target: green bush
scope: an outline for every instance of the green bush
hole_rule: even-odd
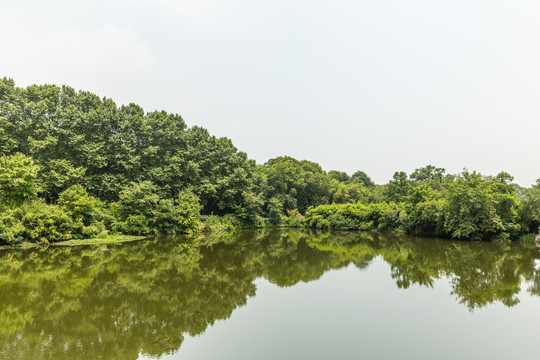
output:
[[[133,183],[121,192],[119,201],[111,205],[111,211],[116,219],[115,230],[124,234],[137,235],[148,235],[158,233],[167,234],[188,233],[197,231],[199,227],[201,206],[198,197],[189,190],[182,191],[176,199],[162,199],[159,194],[155,185],[150,182],[146,181],[141,183]]]
[[[11,243],[15,241],[25,240],[31,242],[46,243],[62,241],[71,239],[74,231],[76,227],[73,219],[58,206],[47,204],[39,200],[27,202],[16,208],[5,210],[0,219],[6,229],[4,237],[6,242]]]
[[[148,235],[153,232],[149,225],[148,219],[143,215],[128,215],[122,222],[118,223],[116,230],[124,234],[135,235]]]
[[[102,207],[99,201],[95,198],[89,195],[84,187],[80,185],[74,185],[59,194],[58,204],[75,220],[82,220],[85,225],[88,225],[96,219]]]
[[[39,167],[35,165],[33,159],[20,153],[9,156],[0,156],[0,202],[6,203],[12,205],[21,203],[27,199],[35,198],[39,190],[37,179]]]
[[[284,223],[291,227],[303,227],[304,225],[304,218],[297,209],[292,209],[294,210],[287,210],[287,216]]]
[[[269,201],[268,208],[268,215],[269,223],[272,225],[278,225],[282,223],[284,218],[283,213],[283,205],[281,201],[276,197],[274,197]]]

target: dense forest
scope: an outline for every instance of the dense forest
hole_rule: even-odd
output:
[[[182,233],[239,227],[296,226],[350,230],[384,230],[470,240],[494,240],[531,239],[540,226],[540,178],[532,188],[524,188],[512,183],[512,176],[504,172],[491,177],[468,171],[453,175],[430,164],[409,174],[397,171],[386,185],[376,185],[364,171],[358,171],[351,175],[338,171],[326,171],[314,162],[283,156],[258,164],[236,148],[229,139],[215,137],[199,126],[188,127],[181,116],[163,111],[146,112],[136,104],[117,106],[112,100],[65,86],[35,85],[24,88],[16,87],[13,79],[0,79],[0,244],[17,244],[24,241],[44,243],[73,239],[104,237],[114,234],[146,235],[162,233]]]

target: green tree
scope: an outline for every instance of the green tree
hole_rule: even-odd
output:
[[[38,175],[39,167],[35,165],[33,159],[20,153],[10,156],[0,155],[0,201],[10,204],[20,204],[26,199],[35,198],[39,190],[38,181]]]
[[[411,179],[418,182],[431,181],[435,181],[440,183],[444,180],[445,174],[444,176],[446,170],[443,168],[437,168],[432,165],[428,165],[421,168],[416,169],[410,176]]]
[[[392,179],[386,186],[386,196],[389,201],[399,202],[406,201],[413,187],[412,183],[405,172],[401,171],[402,172],[395,172]]]
[[[448,199],[446,212],[445,229],[453,238],[477,240],[499,236],[506,238],[517,231],[516,225],[518,201],[514,193],[507,194],[501,193],[501,186],[510,191],[505,185],[474,172],[463,171],[449,187]]]
[[[64,191],[59,196],[58,205],[62,208],[75,220],[81,220],[86,226],[90,225],[93,221],[99,220],[103,220],[104,214],[103,204],[97,199],[89,195],[85,188],[81,185],[74,185]]]
[[[535,184],[530,189],[526,189],[524,195],[522,208],[520,210],[520,217],[525,229],[524,230],[535,233],[540,233],[540,179],[538,179]]]
[[[283,205],[281,201],[276,197],[274,197],[269,201],[268,208],[268,214],[269,220],[272,225],[278,225],[282,223],[284,218],[283,211]]]
[[[350,179],[352,181],[356,181],[361,183],[365,186],[369,188],[373,187],[376,185],[375,184],[372,180],[365,172],[361,171],[355,171],[357,172],[353,173]]]

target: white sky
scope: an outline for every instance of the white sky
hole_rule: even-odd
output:
[[[157,109],[181,114],[189,125],[201,125],[215,135],[231,137],[236,146],[261,163],[275,156],[286,155],[318,162],[327,170],[365,171],[378,183],[386,183],[395,171],[408,171],[431,163],[454,174],[464,167],[491,175],[503,170],[512,174],[521,185],[530,186],[540,175],[540,1],[466,0],[442,1],[438,0],[322,1],[277,0],[267,1],[241,0],[176,1],[172,0],[12,1],[0,0],[0,76],[12,77],[20,87],[35,83],[65,84],[114,99],[118,104],[135,102],[149,111]]]

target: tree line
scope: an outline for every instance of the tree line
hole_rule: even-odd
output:
[[[285,156],[272,159],[261,165],[250,159],[226,138],[217,138],[201,127],[188,127],[181,116],[163,111],[146,112],[136,104],[117,106],[112,100],[65,86],[33,85],[25,88],[17,87],[12,79],[0,79],[0,242],[11,244],[22,241],[49,242],[109,235],[113,233],[140,235],[191,232],[215,226],[228,227],[247,227],[272,225],[305,226],[340,229],[386,229],[464,239],[513,239],[527,233],[536,233],[540,224],[540,182],[526,190],[512,183],[512,177],[504,172],[492,177],[466,171],[456,175],[447,175],[443,169],[429,165],[409,174],[397,171],[389,184],[377,185],[361,170],[351,175],[338,171],[324,171],[318,163]]]

